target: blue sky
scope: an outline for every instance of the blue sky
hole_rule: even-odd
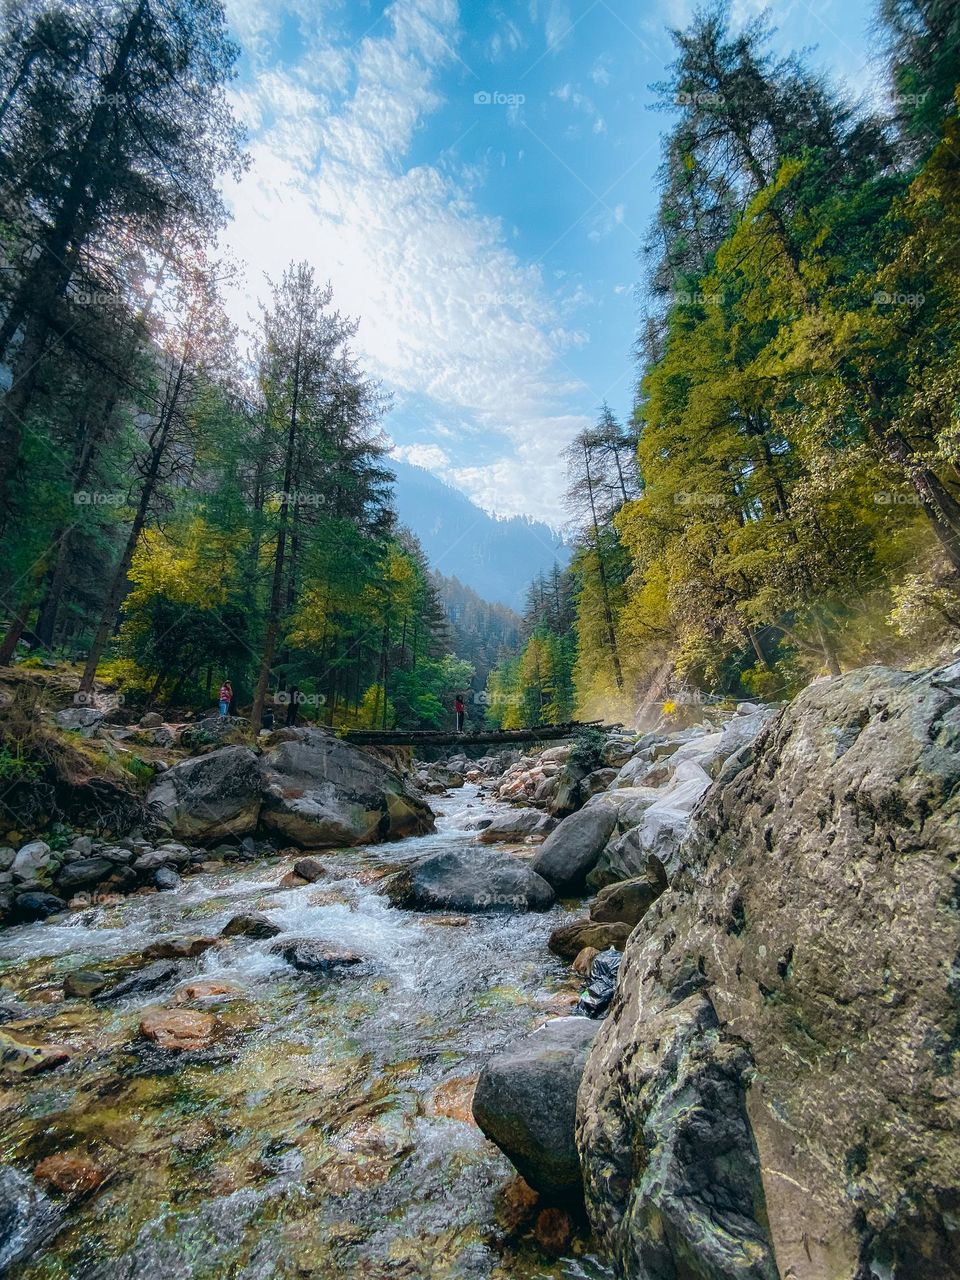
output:
[[[244,284],[230,299],[237,320],[245,324],[273,278],[293,259],[307,259],[334,287],[338,307],[361,320],[356,347],[394,399],[384,426],[403,457],[428,467],[493,512],[529,514],[562,525],[563,447],[607,399],[620,416],[629,414],[636,369],[630,353],[643,307],[643,268],[637,257],[655,205],[661,135],[671,123],[651,89],[672,57],[668,28],[687,24],[695,6],[687,0],[565,0],[458,5],[452,0],[394,0],[389,4],[227,0],[228,18],[244,53],[233,97],[250,134],[251,169],[227,194],[234,217],[223,243],[245,266]],[[868,0],[779,0],[768,8],[780,50],[807,49],[811,63],[846,81],[857,95],[873,95],[878,68],[869,36],[874,5]],[[746,21],[764,8],[752,0],[731,0],[734,21]]]

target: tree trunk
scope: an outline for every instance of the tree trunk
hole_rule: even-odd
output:
[[[186,356],[180,362],[172,389],[162,410],[160,419],[153,435],[149,463],[139,497],[137,511],[122,555],[113,577],[80,683],[80,692],[92,691],[97,668],[115,625],[126,586],[128,572],[142,532],[145,527],[151,503],[156,490],[171,434],[174,417],[183,389],[186,372]]]
[[[622,692],[624,684],[610,601],[606,569],[602,553],[588,449],[584,442],[584,451],[588,489],[594,535],[594,544],[597,558],[598,574],[600,581],[607,635],[617,688]]]

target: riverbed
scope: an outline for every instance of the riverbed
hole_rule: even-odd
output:
[[[546,950],[548,934],[572,915],[560,905],[543,914],[450,916],[395,910],[378,890],[387,869],[431,852],[476,841],[476,820],[498,812],[470,785],[431,802],[438,814],[437,833],[388,845],[323,852],[325,876],[307,887],[277,888],[293,860],[272,859],[189,877],[176,892],[140,896],[0,933],[0,996],[27,1005],[29,1014],[3,1028],[33,1042],[62,1044],[73,1052],[68,1064],[28,1080],[0,1084],[0,1161],[27,1173],[52,1152],[75,1152],[95,1162],[107,1180],[86,1198],[50,1198],[47,1244],[8,1272],[16,1280],[267,1280],[271,1277],[498,1280],[544,1277],[591,1280],[608,1274],[577,1235],[560,1259],[543,1252],[518,1212],[512,1166],[473,1124],[468,1110],[472,1082],[485,1059],[508,1040],[559,1012],[573,988],[569,968]],[[363,963],[322,978],[292,969],[268,941],[239,937],[224,940],[190,961],[168,986],[111,1004],[63,997],[62,979],[78,967],[130,973],[130,957],[164,938],[215,934],[239,911],[261,911],[289,937],[318,939],[357,951]],[[137,1032],[145,1008],[198,1008],[217,1015],[215,1043],[203,1049],[174,1052],[146,1042]],[[217,995],[192,997],[186,988],[202,978],[224,989]]]

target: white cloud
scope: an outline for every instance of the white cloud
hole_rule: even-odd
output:
[[[448,470],[450,459],[443,449],[433,444],[414,444],[405,446],[395,446],[391,451],[393,455],[416,466],[441,474]]]
[[[393,391],[434,402],[431,417],[467,420],[490,439],[523,451],[529,424],[536,423],[545,456],[555,458],[570,427],[559,409],[566,397],[582,389],[578,381],[560,371],[561,352],[584,342],[587,335],[566,328],[536,266],[523,263],[508,246],[502,222],[479,212],[470,195],[474,172],[463,181],[432,166],[404,162],[415,129],[441,102],[434,86],[437,70],[455,57],[456,9],[448,0],[394,0],[383,21],[355,47],[346,66],[341,52],[311,45],[308,64],[267,65],[236,95],[253,134],[251,172],[226,192],[235,212],[224,242],[249,267],[245,293],[233,300],[238,320],[254,313],[267,275],[277,280],[292,257],[305,258],[334,286],[336,306],[361,320],[357,345],[369,368]],[[556,500],[556,466],[545,470],[522,509],[531,510]],[[432,469],[449,456],[438,446],[421,456]],[[488,504],[500,510],[490,474],[481,482]],[[312,88],[311,67],[328,71],[321,90]],[[523,491],[512,490],[503,501],[510,509]]]

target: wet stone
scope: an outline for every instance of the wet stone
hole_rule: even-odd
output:
[[[257,939],[265,939],[275,937],[281,933],[281,929],[261,913],[240,913],[230,919],[221,931],[221,937],[229,937],[242,936]]]
[[[78,969],[68,974],[64,980],[63,986],[64,992],[67,996],[81,998],[89,998],[102,992],[109,984],[109,980],[102,974],[95,971]]]

